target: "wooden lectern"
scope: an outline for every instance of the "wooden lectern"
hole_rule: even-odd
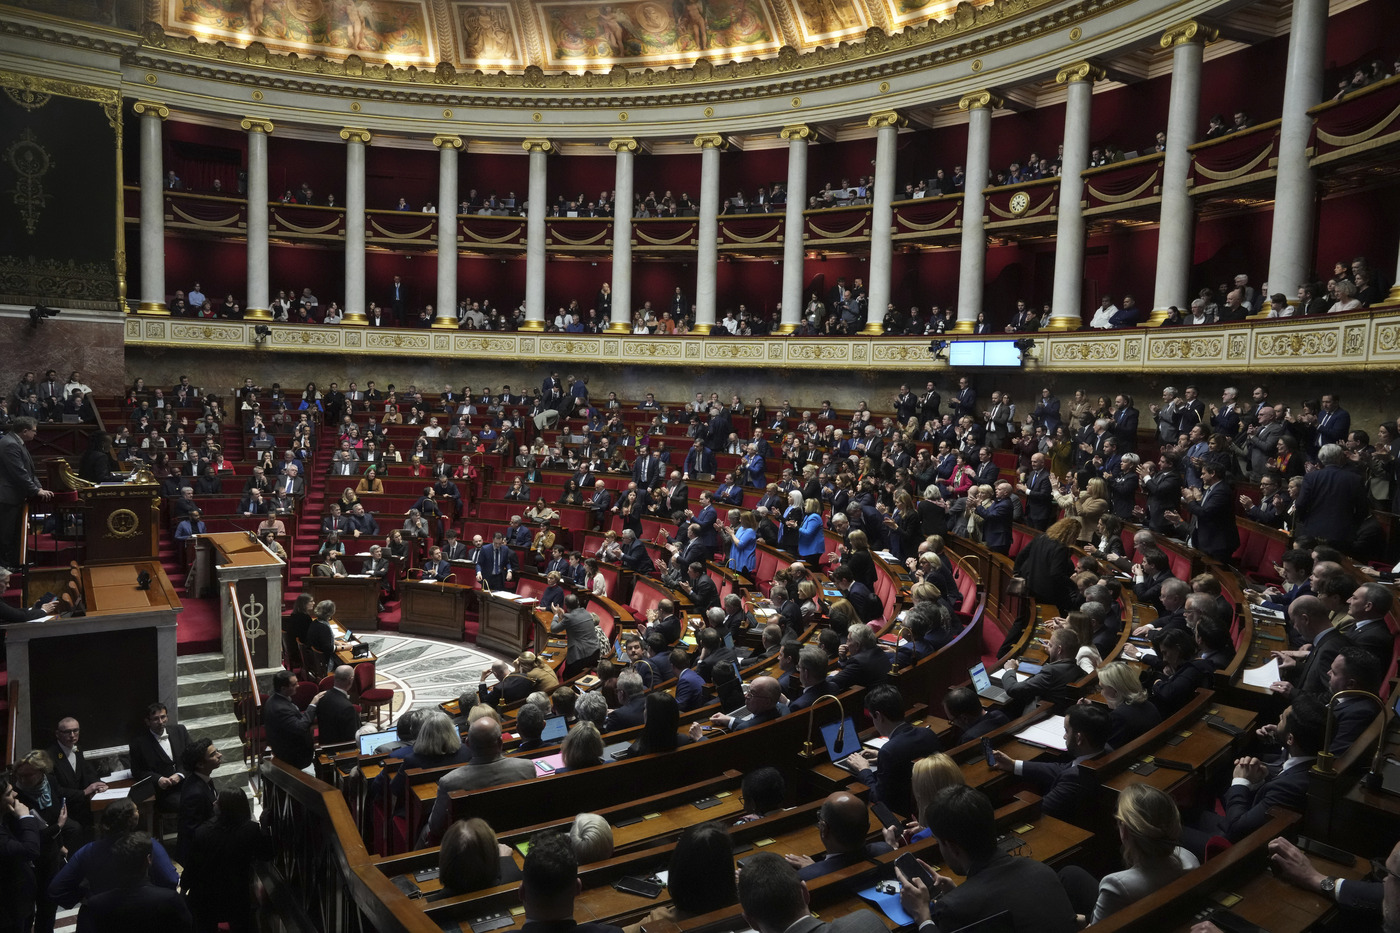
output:
[[[222,634],[221,642],[226,672],[233,673],[243,668],[234,625],[233,598],[237,599],[254,665],[260,672],[281,666],[282,648],[283,563],[249,532],[224,532],[196,536],[196,556],[193,574],[194,592],[204,595],[217,587],[221,610]]]
[[[537,600],[518,597],[508,592],[493,592],[482,589],[480,596],[480,626],[476,642],[478,646],[514,657],[526,648],[534,646],[536,641],[536,623],[534,617],[534,610],[537,604]]]
[[[400,633],[425,635],[461,641],[465,639],[465,616],[469,598],[474,592],[472,588],[445,582],[417,581],[404,581],[399,585],[402,596],[402,611],[399,629]]]
[[[159,552],[160,514],[160,485],[144,468],[132,482],[94,484],[75,475],[65,459],[60,458],[49,462],[50,484],[56,490],[76,491],[78,503],[54,506],[61,537],[79,537],[85,544],[84,565],[157,559]]]

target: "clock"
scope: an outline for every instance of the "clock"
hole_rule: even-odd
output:
[[[1014,215],[1019,216],[1025,213],[1030,207],[1030,197],[1028,193],[1024,191],[1016,191],[1011,197],[1009,201],[1009,206],[1010,212]]]

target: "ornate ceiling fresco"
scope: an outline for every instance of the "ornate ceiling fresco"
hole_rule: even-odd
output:
[[[572,0],[156,0],[147,0],[145,15],[170,33],[241,48],[258,41],[272,52],[341,59],[354,54],[366,62],[432,68],[442,61],[464,70],[520,72],[532,64],[547,71],[606,71],[619,64],[628,68],[690,66],[701,60],[714,64],[776,56],[785,45],[801,52],[863,38],[872,27],[892,35],[910,26],[972,17],[977,8],[997,5],[1030,6],[1025,0],[772,0],[617,0],[605,4]]]

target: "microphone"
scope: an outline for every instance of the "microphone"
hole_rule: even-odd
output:
[[[822,700],[830,698],[837,704],[840,720],[836,740],[837,747],[840,747],[844,738],[844,730],[846,718],[844,714],[844,708],[839,698],[832,694],[823,694],[817,698],[809,709],[809,722],[806,740],[803,748],[799,754],[805,758],[812,758],[816,756],[817,750],[812,740],[815,723],[815,710]]]

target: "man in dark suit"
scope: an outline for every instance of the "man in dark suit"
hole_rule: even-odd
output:
[[[1134,580],[1133,593],[1138,603],[1151,604],[1161,614],[1165,611],[1161,602],[1161,593],[1163,585],[1173,578],[1169,560],[1163,551],[1155,550],[1145,554],[1140,564],[1133,566],[1132,571]]]
[[[153,775],[157,780],[156,800],[158,808],[171,813],[179,807],[179,786],[185,777],[177,763],[181,761],[183,753],[190,740],[186,728],[182,725],[168,726],[168,708],[162,703],[156,702],[147,707],[145,719],[145,728],[132,738],[130,745],[130,758],[132,777],[138,781]]]
[[[1026,474],[1023,482],[1015,488],[1026,496],[1026,519],[1028,524],[1039,530],[1045,530],[1054,518],[1057,511],[1053,498],[1046,455],[1036,452],[1031,458],[1031,470]]]
[[[817,857],[792,854],[784,854],[786,861],[795,868],[800,879],[807,881],[865,862],[871,857],[890,851],[889,846],[882,842],[866,845],[870,816],[865,802],[849,792],[843,790],[829,794],[819,812],[818,823],[819,837],[825,851]]]
[[[682,714],[705,704],[705,680],[692,668],[690,654],[682,647],[677,647],[670,652],[669,659],[673,670],[678,672],[675,693],[677,705]]]
[[[795,712],[810,707],[821,696],[826,693],[826,677],[830,660],[821,648],[814,645],[801,646],[798,656],[796,674],[802,691],[789,702],[789,712]]]
[[[1234,503],[1229,485],[1224,479],[1221,466],[1213,462],[1204,462],[1200,468],[1204,489],[1194,497],[1190,507],[1192,514],[1189,526],[1188,543],[1219,561],[1228,562],[1239,545],[1238,529],[1236,525]]]
[[[479,578],[487,589],[494,591],[503,589],[507,583],[512,581],[518,564],[515,552],[505,544],[505,535],[498,531],[493,536],[492,544],[480,550],[477,560],[477,572]]]
[[[574,919],[574,901],[580,889],[578,857],[567,835],[552,831],[536,833],[531,839],[530,849],[524,861],[520,893],[525,915],[521,933],[621,933],[620,928],[610,924],[588,921],[576,923]]]
[[[990,709],[984,708],[977,694],[968,687],[959,687],[949,690],[944,699],[944,709],[950,722],[959,729],[959,744],[978,738],[1008,723],[1010,719],[1001,711],[994,708]]]
[[[1014,760],[1001,751],[994,751],[995,768],[1025,778],[1042,795],[1042,807],[1045,813],[1056,818],[1083,825],[1096,792],[1094,773],[1080,768],[1080,763],[1102,754],[1113,725],[1112,717],[1106,707],[1076,704],[1066,712],[1064,730],[1068,761],[1054,762],[1022,761]]]
[[[1148,474],[1148,467],[1140,465],[1141,487],[1147,498],[1148,526],[1155,532],[1166,534],[1171,530],[1171,524],[1166,518],[1166,513],[1180,509],[1183,480],[1179,469],[1180,459],[1174,452],[1163,452],[1157,461],[1157,469]]]
[[[1343,446],[1350,433],[1350,414],[1339,406],[1339,397],[1334,393],[1326,393],[1321,398],[1321,409],[1317,416],[1316,431],[1316,444],[1320,447],[1327,444],[1335,444]]]
[[[141,831],[119,836],[110,849],[108,869],[118,885],[87,898],[80,908],[77,921],[79,929],[96,931],[145,929],[167,931],[171,933],[189,933],[194,930],[193,919],[185,897],[175,890],[152,884],[148,876],[153,849],[150,837]]]
[[[53,492],[42,487],[26,445],[37,436],[37,421],[28,417],[17,417],[11,422],[10,430],[0,438],[0,565],[13,568],[20,566],[20,548],[22,536],[21,521],[23,507],[26,500],[36,495],[45,501],[53,498]]]
[[[1367,697],[1354,695],[1336,698],[1336,694],[1345,690],[1359,690],[1378,695],[1386,668],[1376,656],[1364,648],[1349,645],[1341,649],[1333,660],[1329,670],[1326,697],[1332,698],[1335,714],[1333,738],[1329,751],[1338,756],[1344,755],[1361,735],[1375,720],[1380,711],[1373,700]]]
[[[554,619],[550,628],[552,634],[565,633],[567,646],[564,668],[560,670],[560,678],[567,679],[573,677],[592,667],[597,662],[601,648],[597,638],[597,627],[590,613],[582,607],[577,594],[570,593],[565,596],[562,606],[556,607]]]
[[[638,671],[629,669],[621,672],[617,677],[616,690],[618,706],[609,713],[605,721],[603,731],[610,732],[642,725],[645,719],[646,687],[642,676]]]
[[[977,416],[976,407],[977,393],[970,385],[969,380],[965,377],[960,377],[958,391],[950,401],[955,421],[965,416],[973,417],[975,421]]]
[[[181,763],[187,775],[181,790],[178,815],[177,859],[184,865],[189,865],[195,830],[214,814],[214,805],[217,795],[212,783],[212,773],[223,763],[221,754],[210,738],[200,738],[187,745],[181,755]]]
[[[682,481],[679,471],[673,471],[664,487],[658,494],[654,509],[661,516],[669,518],[678,513],[683,513],[688,506],[688,485]]]
[[[720,598],[716,585],[710,578],[703,563],[693,562],[688,565],[688,584],[682,584],[681,589],[689,595],[695,607],[697,612],[704,613],[711,608],[718,607],[720,603]]]
[[[1034,859],[1014,857],[998,850],[996,816],[990,800],[978,789],[960,785],[939,790],[921,818],[939,844],[939,856],[953,871],[966,877],[959,886],[950,877],[937,874],[924,862],[920,864],[933,875],[933,891],[919,878],[909,878],[897,869],[897,877],[903,884],[899,902],[923,933],[958,930],[1006,913],[1005,922],[989,929],[1034,930],[1038,933],[1073,933],[1078,927],[1075,911],[1054,869]]]
[[[503,745],[500,725],[493,717],[483,716],[474,721],[469,728],[466,743],[471,749],[471,758],[468,763],[449,772],[437,781],[437,795],[427,822],[418,838],[420,847],[437,844],[452,822],[450,793],[460,790],[475,790],[533,778],[537,773],[530,759],[503,756]]]
[[[1045,660],[1039,672],[1024,681],[1018,680],[1016,659],[1005,662],[1002,684],[1008,695],[1008,716],[1017,717],[1030,702],[1049,699],[1059,709],[1072,702],[1067,687],[1082,674],[1075,661],[1080,644],[1078,635],[1070,628],[1056,629],[1051,636]]]
[[[1268,766],[1258,758],[1244,757],[1236,760],[1231,785],[1223,799],[1223,815],[1212,809],[1201,812],[1183,821],[1181,844],[1199,858],[1204,858],[1206,841],[1219,834],[1234,843],[1265,825],[1271,808],[1278,807],[1303,811],[1307,793],[1310,767],[1323,743],[1326,716],[1322,702],[1313,696],[1299,693],[1280,717],[1276,737],[1287,753],[1279,772],[1270,778]]]
[[[349,691],[354,681],[354,668],[349,665],[341,665],[335,668],[332,687],[315,697],[308,708],[316,707],[315,715],[318,723],[318,739],[323,744],[335,744],[353,741],[360,724],[360,714],[349,698]]]
[[[1115,397],[1112,431],[1118,442],[1118,450],[1125,452],[1135,452],[1136,448],[1139,419],[1139,412],[1133,405],[1132,396],[1125,394],[1121,394]]]
[[[891,665],[890,656],[883,651],[879,645],[873,628],[868,623],[855,623],[848,628],[846,640],[842,647],[839,668],[826,679],[829,692],[838,694],[853,686],[859,685],[869,688],[886,682]]]
[[[656,488],[663,481],[664,466],[658,456],[644,447],[638,451],[633,465],[632,476],[639,489],[651,490]]]
[[[1345,469],[1346,455],[1340,445],[1325,445],[1317,456],[1323,468],[1306,472],[1295,503],[1296,537],[1300,542],[1326,544],[1344,550],[1353,548],[1359,526],[1370,513],[1366,481],[1361,474]]]
[[[881,684],[870,689],[866,695],[865,706],[876,729],[888,741],[875,753],[855,752],[844,761],[843,765],[857,774],[861,781],[872,788],[871,799],[883,803],[893,811],[902,815],[912,814],[914,807],[911,787],[913,766],[916,761],[941,750],[941,744],[933,731],[924,727],[917,727],[905,721],[905,703],[899,689],[889,684]],[[878,774],[871,771],[870,760],[878,756]]]
[[[107,785],[101,781],[96,766],[89,761],[79,746],[80,723],[72,717],[66,717],[58,722],[55,732],[55,741],[46,749],[55,764],[52,780],[61,796],[68,802],[70,816],[89,828],[91,824],[91,813],[87,802],[94,794],[107,789]]]
[[[867,909],[859,909],[840,917],[825,922],[812,915],[808,903],[808,891],[800,873],[789,861],[776,853],[762,852],[744,859],[738,880],[738,893],[744,921],[758,933],[883,933],[888,928],[878,915]]]
[[[602,529],[612,506],[612,496],[602,480],[596,480],[592,496],[585,500],[584,505],[591,513],[594,526]]]
[[[1356,589],[1347,604],[1350,620],[1341,627],[1343,632],[1351,643],[1370,651],[1388,666],[1393,654],[1395,638],[1385,619],[1393,604],[1393,596],[1387,587],[1377,583],[1365,583]]]
[[[306,769],[311,765],[314,757],[314,741],[312,733],[315,711],[309,707],[307,711],[300,710],[292,699],[298,680],[294,671],[280,670],[274,674],[272,685],[273,690],[264,707],[264,719],[267,741],[274,756],[297,768]]]
[[[1014,513],[1014,506],[1010,498],[1013,488],[1007,481],[996,484],[994,498],[989,501],[984,499],[976,505],[976,513],[983,518],[983,540],[989,549],[1002,554],[1008,554],[1012,539],[1011,529]]]
[[[708,547],[712,553],[716,546],[716,540],[715,525],[717,521],[717,514],[712,504],[712,496],[707,490],[699,494],[699,511],[692,513],[687,509],[686,516],[699,527],[698,539],[701,545]]]
[[[1330,697],[1329,680],[1333,660],[1350,642],[1345,634],[1331,625],[1331,613],[1317,596],[1304,595],[1293,600],[1287,611],[1293,633],[1308,650],[1275,652],[1283,679],[1271,685],[1272,692],[1285,696],[1292,696],[1301,691],[1323,699]]]

